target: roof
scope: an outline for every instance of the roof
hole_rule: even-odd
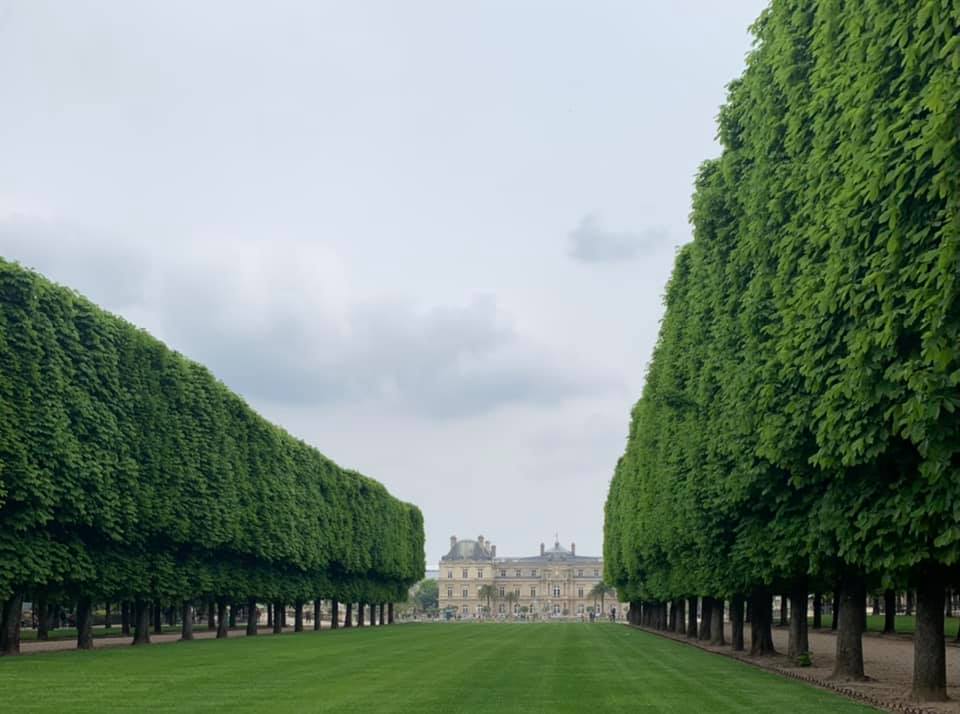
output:
[[[541,563],[546,564],[558,562],[586,564],[598,564],[602,563],[602,558],[595,556],[585,556],[577,555],[560,545],[559,541],[556,541],[551,549],[546,549],[542,555],[537,555],[525,557],[509,558],[501,558],[496,561],[499,564],[522,563],[526,564],[537,563]]]
[[[441,557],[441,561],[457,561],[461,560],[465,561],[492,560],[492,553],[486,542],[482,543],[474,540],[461,540],[453,544],[449,552],[445,555]]]

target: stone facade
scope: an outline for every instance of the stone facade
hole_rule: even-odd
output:
[[[464,618],[479,617],[489,605],[482,587],[490,585],[489,615],[495,617],[518,616],[524,614],[546,617],[578,617],[595,609],[599,612],[599,601],[589,593],[603,578],[603,563],[600,557],[577,555],[575,544],[571,543],[570,549],[563,548],[558,541],[548,550],[542,542],[539,555],[524,557],[497,557],[495,546],[480,536],[475,540],[459,540],[453,536],[450,551],[440,559],[439,586],[439,610]],[[613,608],[619,620],[625,610],[614,595],[609,595],[604,602],[607,617]]]

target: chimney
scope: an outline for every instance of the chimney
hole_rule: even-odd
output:
[[[450,546],[452,550],[456,545],[457,543],[457,537],[454,535],[450,537]]]
[[[576,549],[575,542],[572,542],[571,545],[571,553],[572,555],[576,555]]]
[[[496,545],[494,544],[495,545],[491,545],[491,556],[492,558],[496,558]]]
[[[540,548],[540,555],[543,556],[544,556],[545,552],[545,544],[542,542],[541,541]]]

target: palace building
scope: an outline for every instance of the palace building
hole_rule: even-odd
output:
[[[464,617],[473,617],[482,614],[489,603],[489,614],[493,616],[532,614],[542,617],[575,617],[593,611],[599,612],[599,600],[590,593],[603,578],[603,562],[601,557],[577,555],[575,543],[571,543],[569,550],[561,546],[558,539],[549,550],[541,542],[539,555],[524,557],[497,557],[496,547],[481,535],[475,540],[458,540],[456,536],[450,537],[450,551],[440,559],[439,586],[439,610]],[[603,602],[607,616],[614,607],[618,620],[626,611],[611,593]]]

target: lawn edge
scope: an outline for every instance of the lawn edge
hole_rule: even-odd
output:
[[[787,678],[807,684],[813,687],[832,692],[855,702],[869,706],[879,711],[890,712],[898,714],[937,714],[936,710],[929,709],[918,705],[897,701],[885,700],[859,691],[831,681],[803,674],[794,670],[753,661],[732,652],[717,651],[701,645],[699,640],[691,640],[685,637],[675,637],[671,633],[625,623],[626,627],[699,649],[710,654],[717,655]]]

